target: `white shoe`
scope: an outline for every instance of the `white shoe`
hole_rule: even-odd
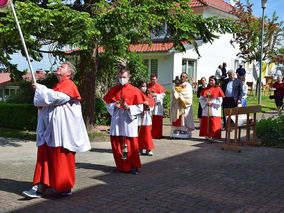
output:
[[[213,142],[215,140],[211,137],[206,137],[206,140],[210,141],[208,142]]]
[[[152,150],[147,150],[146,154],[149,156],[153,156],[153,154]]]
[[[68,196],[72,195],[72,189],[70,189],[70,190],[62,192],[61,193],[62,196]]]
[[[33,186],[29,191],[23,191],[22,193],[25,197],[30,198],[41,198],[42,196],[42,192],[41,194],[38,190],[38,186],[37,185]]]

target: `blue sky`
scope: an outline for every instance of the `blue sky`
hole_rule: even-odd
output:
[[[279,16],[278,22],[283,21],[284,23],[284,0],[267,0],[267,6],[265,10],[265,15],[269,18],[273,17],[272,16],[274,11],[276,11],[276,15]],[[34,71],[39,69],[48,70],[52,67],[51,66],[48,57],[46,53],[45,56],[41,62],[32,62],[32,64]],[[18,54],[14,56],[12,61],[13,63],[17,63],[18,65],[19,70],[30,69],[28,69],[28,65],[25,57],[24,57],[19,54]],[[261,17],[262,15],[261,0],[250,0],[251,3],[253,3],[253,14],[258,17]],[[245,3],[246,1],[245,0],[241,0],[241,2]],[[230,0],[226,0],[226,1],[230,3]],[[53,67],[54,70],[57,67]]]
[[[267,0],[266,8],[265,8],[264,12],[267,17],[270,18],[272,17],[274,11],[275,11],[277,16],[279,16],[278,22],[283,21],[284,23],[284,0]],[[262,15],[261,0],[250,0],[250,4],[251,2],[253,5],[253,14],[258,17],[261,17]],[[245,0],[241,0],[242,3],[246,3],[246,1]],[[230,0],[226,0],[226,2],[230,3]]]

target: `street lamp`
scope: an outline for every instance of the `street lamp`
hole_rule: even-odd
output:
[[[266,7],[267,0],[261,0],[262,8],[263,9],[262,12],[262,20],[261,37],[261,49],[260,62],[259,79],[259,88],[258,86],[259,91],[258,104],[261,105],[261,80],[262,70],[262,66],[263,50],[263,42],[264,26],[264,11]]]

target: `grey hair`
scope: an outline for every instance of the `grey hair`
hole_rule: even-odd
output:
[[[235,71],[234,70],[230,70],[226,73],[229,75],[234,74],[235,76]]]
[[[67,65],[67,69],[70,73],[70,79],[73,79],[75,76],[77,71],[76,68],[71,62],[67,61],[61,64],[66,64]]]

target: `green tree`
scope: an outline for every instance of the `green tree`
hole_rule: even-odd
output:
[[[234,35],[234,39],[230,42],[239,44],[240,51],[237,55],[249,63],[255,60],[258,61],[260,60],[261,50],[261,38],[262,22],[262,18],[254,17],[252,8],[253,4],[248,0],[245,4],[240,2],[241,1],[236,2],[236,6],[233,11],[233,14],[238,18],[234,22],[236,26],[236,29],[238,29]],[[275,12],[271,19],[264,16],[264,21],[263,52],[263,60],[269,59],[271,62],[276,55],[277,49],[279,49],[284,36],[283,22],[277,22],[278,18]]]
[[[284,50],[283,45],[282,47],[278,49],[275,51],[275,55],[272,57],[272,61],[278,64],[284,64]]]
[[[128,56],[130,43],[147,43],[151,44],[150,32],[162,26],[167,22],[167,33],[163,41],[173,41],[176,48],[182,51],[183,47],[182,42],[192,43],[198,53],[198,47],[196,41],[197,37],[205,42],[211,42],[216,38],[218,38],[217,33],[233,32],[232,25],[229,20],[218,19],[217,17],[203,18],[202,16],[192,14],[187,0],[110,0],[78,0],[72,1],[50,0],[23,0],[15,2],[17,12],[31,57],[36,60],[40,60],[42,53],[49,53],[61,59],[66,57],[66,52],[62,51],[63,47],[69,46],[80,49],[77,51],[73,51],[69,56],[79,56],[79,62],[78,66],[80,74],[78,81],[82,99],[83,115],[87,126],[91,127],[94,123],[95,97],[99,73],[99,65],[104,66],[109,66],[102,63],[106,61],[113,61],[113,65],[116,58]],[[0,14],[0,61],[6,65],[8,56],[14,52],[19,51],[23,52],[20,40],[18,37],[12,13],[10,11]],[[49,50],[43,50],[43,45],[49,45],[53,48]],[[103,48],[104,55],[99,56],[99,48]],[[101,62],[100,58],[109,59]],[[110,66],[107,70],[113,70]]]

